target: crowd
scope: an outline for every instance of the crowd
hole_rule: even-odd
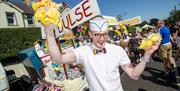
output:
[[[159,33],[161,35],[162,39],[159,49],[156,53],[155,51],[156,56],[158,56],[162,61],[163,59],[165,70],[166,70],[165,75],[165,76],[169,75],[172,71],[172,68],[176,67],[175,61],[177,61],[179,57],[180,53],[180,24],[177,23],[179,22],[173,23],[170,25],[166,25],[164,21],[159,20],[155,25],[153,28],[142,29],[142,32],[137,31],[137,32],[130,33],[127,35],[122,35],[120,38],[121,41],[119,45],[123,47],[126,51],[131,60],[132,64],[136,65],[137,64],[138,64],[143,54],[143,50],[139,49],[139,46],[142,40],[146,38],[151,34],[154,33]],[[175,59],[172,55],[172,49],[176,50]],[[125,36],[127,37],[124,37]]]
[[[164,21],[158,20],[154,27],[150,27],[145,29],[144,27],[141,32],[139,31],[134,32],[126,34],[122,29],[119,29],[122,35],[121,36],[115,35],[112,36],[114,37],[110,37],[108,41],[110,42],[108,43],[113,43],[113,44],[121,46],[127,53],[131,61],[131,62],[134,66],[138,64],[140,62],[142,55],[143,57],[144,50],[139,49],[140,44],[143,39],[147,38],[150,34],[155,33],[160,33],[162,37],[162,40],[160,45],[159,50],[158,50],[152,55],[159,57],[164,63],[165,71],[166,69],[165,76],[166,76],[171,73],[171,68],[176,67],[175,62],[176,61],[178,60],[180,53],[180,24],[177,23],[179,22],[171,23],[170,25],[166,25]],[[84,45],[90,42],[90,41],[88,42],[82,38],[81,39],[80,44],[84,43],[82,44]],[[172,50],[176,50],[176,53],[173,58],[172,54]],[[163,29],[160,28],[165,28],[165,30]],[[151,61],[153,61],[152,58]]]

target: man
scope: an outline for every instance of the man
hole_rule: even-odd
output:
[[[128,57],[125,51],[119,46],[114,45],[106,43],[106,42],[108,38],[108,25],[106,21],[102,19],[96,19],[96,18],[90,21],[90,31],[88,31],[89,36],[92,40],[92,43],[89,44],[75,49],[64,54],[60,54],[59,48],[56,44],[53,31],[52,32],[53,25],[47,26],[45,26],[45,30],[47,35],[48,45],[51,58],[54,62],[61,64],[70,64],[74,63],[78,64],[82,64],[84,67],[85,74],[88,82],[90,91],[123,91],[122,86],[120,81],[119,66],[121,66],[123,70],[127,73],[130,78],[137,80],[144,70],[146,63],[147,60],[148,62],[151,55],[158,47],[160,43],[157,43],[156,46],[153,46],[152,49],[145,52],[144,56],[139,64],[135,67],[132,66]]]
[[[172,46],[170,41],[171,39],[170,31],[165,25],[164,21],[160,20],[157,22],[157,28],[159,28],[159,32],[162,38],[160,46],[160,51],[159,49],[160,53],[160,57],[164,62],[165,72],[166,70],[165,75],[166,76],[167,76],[171,70],[172,67],[175,66],[175,62],[172,56]]]
[[[177,38],[177,49],[175,58],[176,60],[177,61],[180,54],[180,33],[178,31]]]

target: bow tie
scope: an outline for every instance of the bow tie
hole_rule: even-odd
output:
[[[94,49],[93,50],[94,55],[101,53],[105,53],[104,54],[106,53],[106,49],[104,48],[100,50]]]

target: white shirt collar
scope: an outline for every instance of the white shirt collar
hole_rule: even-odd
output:
[[[102,50],[98,48],[92,43],[91,42],[90,47],[93,49]],[[106,44],[105,42],[104,46],[104,48]]]

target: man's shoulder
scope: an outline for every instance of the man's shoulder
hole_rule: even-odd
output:
[[[89,45],[87,45],[89,44],[85,45],[75,48],[75,50],[78,50],[83,51],[89,49]]]
[[[160,27],[160,32],[165,32],[170,31],[168,27],[164,26],[161,28]]]
[[[160,29],[163,30],[168,30],[170,29],[166,26],[164,26]]]

